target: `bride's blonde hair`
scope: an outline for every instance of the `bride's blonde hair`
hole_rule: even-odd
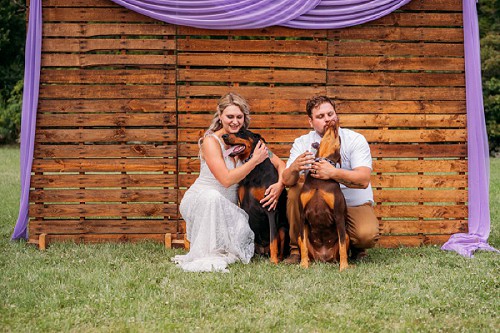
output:
[[[243,129],[248,129],[250,121],[250,107],[247,102],[243,97],[238,94],[234,93],[228,93],[220,98],[218,102],[217,109],[214,115],[211,123],[208,129],[205,134],[213,133],[217,131],[222,128],[220,117],[225,109],[229,106],[234,105],[238,107],[244,113],[244,118]]]

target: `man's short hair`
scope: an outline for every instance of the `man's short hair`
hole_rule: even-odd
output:
[[[335,105],[333,101],[329,98],[326,96],[316,96],[309,99],[309,100],[306,105],[306,110],[307,114],[311,119],[312,117],[312,110],[317,107],[324,103],[328,103],[332,105],[335,111]]]

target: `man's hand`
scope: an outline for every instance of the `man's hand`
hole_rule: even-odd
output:
[[[315,157],[312,152],[307,151],[297,157],[290,167],[293,171],[298,172],[305,170],[309,170],[314,162]]]
[[[280,196],[284,188],[284,186],[282,183],[278,182],[271,185],[266,189],[264,199],[260,200],[260,202],[264,208],[268,208],[268,211],[275,210],[276,207]]]
[[[310,172],[312,177],[315,178],[324,180],[331,179],[335,179],[334,174],[336,170],[335,166],[334,166],[327,161],[325,160],[321,160],[313,163]]]

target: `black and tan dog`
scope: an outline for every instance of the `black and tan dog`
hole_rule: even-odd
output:
[[[308,172],[300,196],[301,226],[298,241],[301,257],[301,266],[307,268],[310,260],[326,262],[339,261],[341,272],[348,267],[347,253],[349,244],[349,238],[346,231],[347,205],[339,183],[333,180],[324,180],[312,177]],[[334,165],[341,162],[340,149],[339,125],[338,121],[334,124],[330,124],[327,128],[319,146],[316,156],[316,160],[324,159]]]
[[[241,208],[246,211],[249,216],[249,224],[255,235],[255,252],[258,254],[269,254],[271,262],[276,263],[282,260],[289,245],[287,240],[288,234],[288,221],[286,217],[286,204],[287,198],[285,189],[281,194],[275,210],[270,211],[259,202],[265,197],[265,190],[271,185],[277,182],[279,177],[276,169],[268,157],[253,169],[239,184],[238,193]],[[259,134],[243,129],[235,134],[226,134],[221,137],[227,145],[236,146],[230,156],[237,156],[244,162],[250,158],[259,140],[265,141]]]

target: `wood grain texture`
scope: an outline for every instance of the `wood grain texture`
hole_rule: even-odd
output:
[[[30,195],[30,243],[39,244],[42,234],[46,245],[58,241],[93,242],[133,242],[147,239],[164,243],[166,233],[176,247],[182,240],[187,229],[177,209],[183,194],[198,176],[200,164],[198,140],[207,129],[221,95],[234,91],[244,96],[251,106],[251,129],[261,134],[272,152],[286,161],[295,138],[311,131],[305,109],[308,98],[317,94],[334,98],[342,127],[352,129],[365,136],[370,145],[373,160],[372,185],[381,234],[378,246],[389,247],[441,244],[453,233],[467,231],[468,202],[467,129],[463,37],[462,0],[413,0],[395,12],[360,26],[328,30],[302,30],[276,26],[249,30],[211,30],[172,25],[132,12],[108,0],[43,0],[42,67]]]

